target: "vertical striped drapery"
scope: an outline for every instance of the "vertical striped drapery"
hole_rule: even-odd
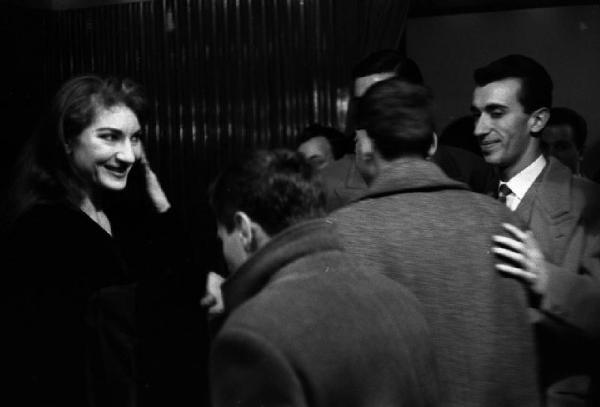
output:
[[[154,0],[76,9],[19,12],[23,27],[16,24],[13,31],[36,27],[27,37],[38,36],[36,54],[28,57],[32,62],[31,73],[38,71],[40,86],[32,87],[40,99],[47,100],[59,84],[71,76],[83,73],[118,74],[132,77],[145,86],[152,101],[147,129],[146,148],[151,161],[172,201],[182,208],[193,224],[196,203],[204,201],[206,187],[225,162],[253,148],[270,147],[295,147],[295,137],[303,127],[313,122],[341,127],[343,123],[343,105],[339,99],[348,83],[351,66],[368,52],[381,48],[399,47],[403,33],[409,1],[384,0]]]

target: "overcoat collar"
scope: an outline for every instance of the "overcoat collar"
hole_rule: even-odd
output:
[[[406,192],[421,192],[452,189],[462,189],[467,190],[470,188],[466,184],[456,181],[446,176],[442,170],[434,163],[430,161],[422,159],[400,159],[395,161],[378,175],[365,193],[360,196],[359,200]]]
[[[235,308],[261,291],[278,271],[295,260],[313,253],[332,250],[342,250],[340,242],[334,231],[334,226],[331,221],[324,219],[319,219],[300,223],[285,230],[271,239],[265,246],[261,248],[251,257],[232,275],[227,279],[222,288],[225,308],[227,314],[231,313]]]

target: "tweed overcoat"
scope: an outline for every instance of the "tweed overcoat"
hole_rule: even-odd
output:
[[[332,213],[330,217],[337,225],[347,251],[369,272],[382,274],[406,286],[420,300],[433,333],[443,394],[442,405],[459,407],[478,406],[539,406],[536,356],[533,333],[527,310],[527,293],[522,283],[502,275],[493,268],[496,260],[490,252],[493,235],[502,233],[501,222],[516,221],[512,214],[500,203],[485,195],[469,191],[465,185],[450,179],[433,163],[420,159],[399,159],[379,175],[361,199]]]
[[[432,159],[450,178],[467,184],[473,191],[481,193],[491,193],[497,185],[497,178],[491,166],[486,163],[482,158],[468,151],[462,149],[444,145],[440,145]],[[366,189],[367,185],[355,166],[355,158],[354,154],[348,154],[324,168],[320,173],[327,199],[327,211],[330,212],[345,205],[363,195]]]
[[[275,237],[250,258],[223,286],[226,319],[213,342],[211,354],[211,387],[214,406],[298,406],[329,407],[436,406],[437,388],[433,352],[428,328],[414,296],[399,285],[392,284],[384,277],[363,272],[346,260],[331,224],[323,220],[315,220],[293,226]]]

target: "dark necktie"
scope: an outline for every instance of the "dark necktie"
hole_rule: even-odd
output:
[[[498,191],[498,200],[504,204],[506,205],[506,200],[508,195],[512,194],[512,190],[505,183],[501,183],[499,186]]]

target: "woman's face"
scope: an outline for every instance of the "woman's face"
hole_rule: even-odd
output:
[[[117,105],[109,108],[99,108],[96,113],[95,120],[77,137],[68,145],[68,151],[75,169],[94,187],[107,190],[118,191],[125,189],[129,172],[140,152],[140,138],[141,128],[136,114],[129,108],[123,105]]]

